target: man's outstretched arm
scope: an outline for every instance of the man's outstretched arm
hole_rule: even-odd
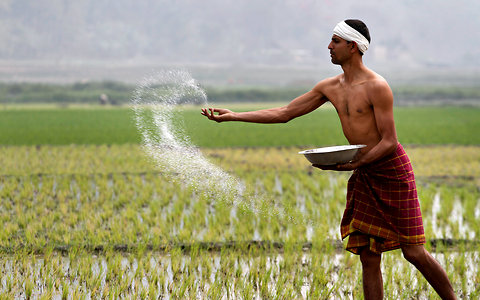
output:
[[[315,88],[291,101],[288,105],[280,107],[255,111],[243,112],[234,112],[227,109],[211,108],[202,108],[201,114],[214,121],[220,122],[231,121],[237,121],[259,123],[285,123],[295,118],[308,113],[314,110],[329,100],[321,93],[322,83],[321,81]]]

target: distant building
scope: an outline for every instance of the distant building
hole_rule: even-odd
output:
[[[101,94],[99,98],[99,101],[101,105],[105,105],[109,103],[109,99],[108,95],[104,94]]]

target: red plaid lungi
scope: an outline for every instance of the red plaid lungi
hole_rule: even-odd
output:
[[[359,254],[360,248],[368,246],[375,254],[399,248],[401,244],[418,245],[425,244],[425,238],[421,213],[412,166],[408,157],[402,146],[399,143],[395,152],[381,159],[366,166],[361,167],[354,171],[348,182],[347,199],[346,207],[341,224],[341,231],[342,239],[349,238],[346,249],[355,254]]]

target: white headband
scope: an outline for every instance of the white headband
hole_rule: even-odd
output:
[[[359,50],[363,53],[367,50],[369,46],[369,42],[363,35],[343,21],[337,24],[333,31],[334,34],[346,40],[347,41],[352,41],[356,42],[357,45]]]

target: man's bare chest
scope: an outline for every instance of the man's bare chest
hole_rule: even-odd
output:
[[[332,104],[341,118],[344,117],[348,118],[355,117],[360,117],[373,114],[373,109],[369,98],[366,92],[358,89],[349,89],[345,90],[341,90],[334,93],[332,95],[329,99]]]

